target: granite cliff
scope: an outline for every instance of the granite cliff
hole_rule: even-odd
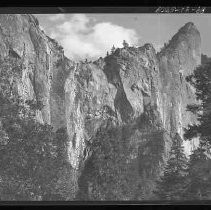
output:
[[[131,46],[116,49],[112,54],[92,62],[74,62],[65,57],[63,49],[57,42],[49,37],[40,29],[38,20],[33,15],[6,15],[0,14],[0,59],[11,56],[23,62],[22,77],[15,80],[14,84],[19,95],[25,100],[30,99],[42,102],[44,106],[41,111],[37,111],[37,120],[52,125],[56,131],[63,126],[67,128],[69,138],[67,160],[73,168],[76,179],[86,174],[86,162],[92,155],[92,145],[99,130],[117,129],[120,137],[130,145],[131,151],[128,157],[128,161],[135,166],[143,191],[143,199],[150,199],[153,182],[159,175],[168,157],[174,135],[178,132],[182,136],[184,127],[196,121],[193,115],[186,111],[186,105],[195,102],[194,89],[186,82],[185,77],[193,72],[194,68],[201,63],[201,41],[199,32],[193,23],[188,23],[182,27],[164,47],[158,54],[151,43],[137,48]],[[197,142],[184,142],[187,155]]]

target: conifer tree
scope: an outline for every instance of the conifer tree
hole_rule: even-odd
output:
[[[210,186],[210,167],[211,169],[210,160],[207,155],[210,155],[211,137],[211,61],[206,57],[203,58],[203,63],[195,69],[193,74],[187,77],[186,80],[195,88],[195,92],[198,103],[188,105],[186,109],[196,115],[198,121],[197,124],[189,125],[185,132],[184,136],[186,140],[191,140],[196,137],[198,137],[200,142],[199,147],[194,151],[190,157],[189,165],[188,170],[188,185],[186,188],[186,195],[188,199],[195,199],[199,200],[208,198]]]
[[[198,148],[195,150],[193,152],[190,156],[188,167],[187,185],[186,188],[185,193],[185,197],[189,200],[198,200],[207,199],[210,197],[208,197],[210,193],[211,187],[210,181],[211,177],[211,161],[206,154],[206,148],[204,148],[203,144],[200,144]]]
[[[115,52],[115,48],[113,44],[111,51],[111,55],[112,54]]]
[[[183,195],[185,183],[186,181],[185,177],[187,172],[187,159],[184,153],[184,150],[182,144],[182,140],[178,133],[174,137],[169,159],[166,166],[164,170],[164,174],[161,177],[159,181],[157,181],[157,188],[154,192],[160,200],[179,200],[183,199]]]
[[[128,48],[129,46],[129,44],[125,41],[127,40],[123,40],[123,46],[124,48]]]
[[[190,140],[194,138],[195,137],[200,137],[200,141],[206,142],[210,142],[211,144],[211,81],[211,61],[209,61],[196,68],[194,72],[194,73],[186,78],[187,81],[195,88],[196,92],[196,97],[198,101],[199,102],[195,104],[191,104],[187,106],[187,110],[191,112],[197,116],[198,122],[198,123],[193,125],[189,125],[187,129],[185,129],[185,133],[184,135],[185,139]]]

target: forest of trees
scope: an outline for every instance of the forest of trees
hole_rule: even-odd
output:
[[[128,163],[130,151],[130,147],[127,141],[123,142],[122,129],[124,128],[111,128],[107,129],[99,129],[97,133],[96,137],[92,145],[93,154],[86,164],[83,174],[80,178],[79,183],[81,190],[79,191],[78,200],[106,200],[110,201],[115,200],[133,200],[138,187],[138,179],[137,174],[134,173],[134,168]]]
[[[186,185],[186,178],[185,178],[187,174],[187,159],[184,153],[184,150],[182,146],[182,140],[178,133],[174,137],[169,159],[165,168],[164,174],[161,178],[157,183],[157,188],[154,193],[158,196],[158,199],[163,200],[180,200],[184,195],[184,188]]]
[[[197,116],[198,124],[190,125],[185,129],[184,140],[191,140],[194,138],[199,138],[199,147],[193,151],[188,160],[185,156],[180,138],[178,133],[173,140],[173,143],[169,159],[165,168],[164,173],[157,182],[157,187],[154,192],[158,199],[163,200],[207,200],[211,198],[211,161],[210,156],[211,134],[211,64],[210,59],[195,69],[193,74],[187,77],[186,79],[195,89],[198,102],[197,104],[191,104],[187,106],[187,110],[191,112]]]
[[[65,128],[62,128],[55,132],[50,125],[38,123],[35,118],[35,112],[40,108],[40,102],[28,101],[24,102],[17,94],[14,80],[18,79],[24,66],[18,59],[7,58],[0,62],[0,200],[65,200],[65,193],[59,187],[57,183],[59,176],[59,172],[64,169],[66,163],[64,158],[67,136]]]

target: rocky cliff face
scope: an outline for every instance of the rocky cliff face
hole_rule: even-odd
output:
[[[199,32],[196,28],[193,23],[188,23],[179,30],[179,31],[172,39],[169,43],[158,55],[160,74],[161,81],[162,85],[161,89],[162,101],[161,103],[163,107],[163,124],[166,129],[171,132],[176,130],[182,137],[183,133],[183,128],[187,126],[190,123],[195,122],[195,117],[190,113],[186,112],[186,108],[187,104],[197,103],[194,96],[194,89],[185,81],[185,77],[193,72],[194,68],[201,63],[201,41]],[[185,149],[188,154],[196,142],[185,143]]]
[[[101,128],[105,129],[109,126],[118,129],[123,126],[128,125],[127,140],[132,148],[130,157],[136,165],[146,193],[144,199],[151,193],[147,188],[161,171],[163,165],[168,157],[168,153],[170,149],[173,135],[177,132],[182,136],[182,128],[195,121],[194,117],[186,111],[186,105],[195,101],[194,90],[185,80],[185,76],[191,74],[194,68],[201,63],[200,35],[193,23],[188,23],[179,30],[169,43],[157,55],[151,43],[138,48],[130,47],[116,49],[114,53],[104,58],[100,58],[94,62],[78,63],[71,61],[65,57],[62,47],[42,32],[35,17],[31,15],[0,15],[0,58],[2,59],[7,56],[13,56],[23,61],[24,67],[22,74],[22,78],[16,81],[18,92],[24,99],[33,99],[44,102],[44,108],[37,113],[37,119],[44,123],[51,124],[56,130],[62,127],[67,127],[69,139],[67,158],[73,168],[80,169],[81,164],[91,155],[91,145],[95,138],[97,131]],[[195,142],[185,144],[186,152],[189,152]],[[122,136],[126,135],[122,129]]]
[[[30,15],[0,15],[0,41],[1,45],[0,50],[0,56],[3,58],[9,55],[23,61],[24,67],[22,71],[22,78],[16,83],[19,94],[25,99],[34,99],[42,101],[45,106],[41,112],[37,113],[37,118],[41,121],[53,125],[57,129],[66,124],[65,117],[65,102],[64,86],[66,75],[68,75],[73,64],[73,63],[65,58],[62,47],[58,45],[56,41],[52,40],[43,33],[38,26],[38,22],[34,16]]]

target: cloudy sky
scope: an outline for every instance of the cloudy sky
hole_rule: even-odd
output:
[[[201,33],[202,43],[202,53],[203,53],[211,57],[211,14],[134,14],[95,14],[37,14],[35,15],[38,19],[42,28],[46,34],[55,39],[63,46],[66,56],[72,59],[78,60],[87,58],[91,59],[95,59],[101,56],[105,56],[106,52],[110,50],[113,45],[116,47],[122,47],[122,41],[125,40],[131,45],[140,46],[146,43],[152,43],[157,51],[163,46],[164,42],[167,42],[178,30],[181,27],[188,22],[193,22]]]

